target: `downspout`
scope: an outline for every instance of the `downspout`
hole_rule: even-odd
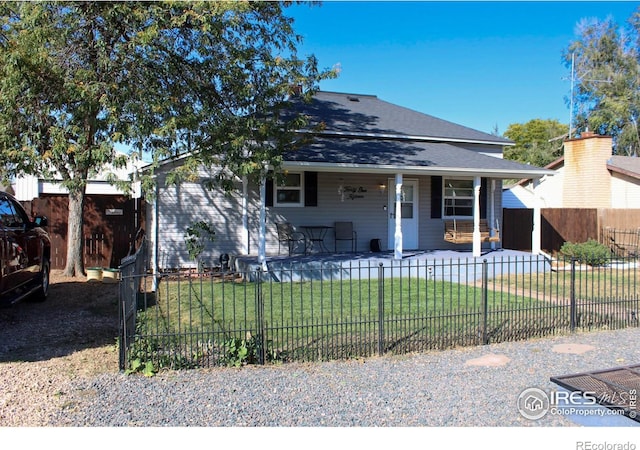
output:
[[[532,253],[535,255],[539,255],[541,252],[541,200],[538,187],[539,187],[540,180],[536,178],[537,179],[533,179],[533,185],[532,185],[534,196],[533,221],[532,236]]]
[[[473,237],[473,257],[481,257],[481,244],[480,221],[480,203],[481,177],[477,176],[474,176],[473,185],[474,198],[473,217],[474,222]]]
[[[242,250],[245,255],[249,255],[250,251],[249,233],[248,226],[248,181],[246,176],[243,176],[242,179],[243,188],[242,189],[242,228],[241,232]]]
[[[266,260],[266,177],[266,169],[260,173],[260,201],[259,224],[258,247],[258,261],[262,270],[267,271]]]
[[[152,272],[155,276],[153,278],[153,291],[157,293],[157,288],[159,269],[159,246],[158,242],[159,226],[158,219],[159,215],[158,211],[159,207],[159,189],[157,181],[157,177],[154,190],[154,196],[152,220],[153,220],[152,239],[153,240],[152,253],[153,268]]]

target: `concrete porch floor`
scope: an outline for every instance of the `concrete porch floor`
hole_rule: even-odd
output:
[[[490,250],[486,249],[480,257],[474,258],[470,250],[427,250],[405,251],[401,260],[395,260],[393,251],[344,253],[317,253],[305,255],[267,255],[266,260],[269,278],[274,281],[292,281],[318,279],[377,279],[380,267],[385,276],[418,276],[451,281],[476,280],[482,276],[482,262],[486,259],[490,266],[489,271],[490,277],[506,272],[513,273],[523,273],[551,270],[550,261],[542,255],[534,255],[528,252],[505,249]],[[260,267],[256,255],[235,257],[235,267],[238,272],[247,273],[256,273]]]

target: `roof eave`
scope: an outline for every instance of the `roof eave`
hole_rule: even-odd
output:
[[[340,137],[366,139],[398,140],[427,142],[440,142],[455,143],[478,144],[487,145],[510,146],[514,146],[515,142],[505,141],[499,141],[472,139],[455,138],[449,137],[411,135],[407,135],[388,133],[342,132],[344,131],[321,131],[299,130],[298,132],[302,134],[311,134],[326,137]]]
[[[298,169],[302,170],[306,169],[321,172],[339,172],[360,173],[383,174],[392,174],[401,173],[405,175],[466,176],[475,176],[480,174],[484,177],[505,179],[522,178],[526,177],[530,179],[540,178],[546,175],[554,175],[553,171],[542,169],[520,170],[492,169],[445,167],[435,167],[413,166],[380,165],[345,163],[327,163],[292,161],[284,161],[282,165],[283,169]]]
[[[607,164],[607,169],[613,172],[616,172],[629,177],[636,179],[640,179],[640,174],[637,173],[614,165]]]

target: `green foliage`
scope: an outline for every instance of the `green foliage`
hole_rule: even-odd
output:
[[[207,242],[212,242],[215,237],[215,232],[209,224],[203,221],[196,221],[186,229],[184,237],[188,252],[190,256],[193,260],[198,261],[200,255],[204,250]]]
[[[131,368],[124,372],[128,375],[136,373],[140,373],[147,377],[151,377],[155,375],[156,371],[152,362],[150,361],[143,361],[136,357],[131,363]]]
[[[183,165],[170,173],[169,182],[194,180],[202,163],[211,168],[212,176],[228,188],[234,176],[259,175],[266,165],[279,166],[282,152],[290,151],[305,142],[294,139],[295,131],[306,126],[304,116],[280,114],[291,107],[290,96],[298,85],[305,100],[318,88],[319,80],[336,76],[336,70],[319,71],[315,57],[298,58],[296,48],[301,39],[293,30],[292,19],[283,14],[288,2],[40,2],[2,2],[0,8],[0,177],[7,179],[27,173],[47,178],[57,171],[64,185],[81,205],[87,180],[106,167],[121,168],[128,160],[113,151],[117,143],[133,148],[132,158],[150,153],[154,161],[141,180],[145,193],[153,192],[153,171],[162,160],[184,155]],[[83,224],[80,207],[68,222]],[[81,250],[76,250],[67,260],[81,261]],[[70,237],[69,248],[82,239]]]
[[[638,56],[640,37],[640,14],[638,9],[624,26],[619,26],[612,18],[600,19],[583,19],[577,27],[579,38],[569,45],[563,56],[567,68],[574,67],[574,108],[576,135],[586,130],[613,137],[615,154],[634,156],[640,154],[640,136],[637,124],[640,117],[640,60]]]
[[[227,340],[222,343],[222,354],[221,361],[226,365],[232,367],[239,367],[246,364],[250,364],[254,363],[258,360],[256,340],[253,336],[247,339],[233,338]]]
[[[575,260],[582,264],[587,264],[593,266],[601,266],[606,264],[611,261],[612,254],[611,250],[606,246],[593,239],[589,239],[587,242],[581,243],[577,243],[565,242],[560,249],[560,253],[569,258],[577,259]]]
[[[550,120],[534,119],[524,124],[510,124],[504,135],[515,142],[515,146],[505,148],[503,158],[541,167],[543,167],[552,162],[562,155],[562,137],[567,135],[568,131],[568,126],[560,123],[556,120]]]

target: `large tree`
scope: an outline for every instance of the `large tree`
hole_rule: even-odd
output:
[[[568,126],[561,123],[553,119],[533,119],[526,123],[522,124],[515,123],[509,125],[504,135],[515,142],[514,146],[505,148],[504,155],[505,159],[513,160],[541,167],[545,166],[562,155],[562,138],[567,136],[568,130]]]
[[[568,102],[573,105],[574,125],[577,133],[587,130],[610,135],[614,138],[614,149],[617,154],[628,155],[640,155],[640,133],[638,121],[640,117],[640,13],[636,11],[625,26],[620,26],[611,19],[585,19],[578,24],[579,38],[571,43],[563,56],[566,66],[572,69],[573,90]]]
[[[65,274],[72,276],[84,273],[82,257],[82,211],[87,180],[110,163],[117,167],[127,161],[115,157],[114,144],[123,143],[134,149],[133,156],[150,151],[155,162],[175,155],[188,155],[182,170],[174,173],[174,182],[192,176],[202,162],[219,167],[218,179],[227,187],[229,175],[264,174],[265,166],[278,166],[281,153],[297,146],[293,130],[304,126],[304,117],[279,115],[294,90],[310,96],[322,78],[334,75],[332,71],[319,71],[314,57],[299,59],[295,50],[301,39],[293,30],[293,20],[284,14],[285,2],[9,2],[0,4],[0,168],[5,178],[23,174],[58,173],[69,192],[68,246]]]

